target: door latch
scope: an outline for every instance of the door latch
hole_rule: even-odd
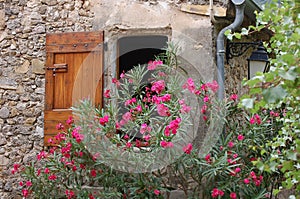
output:
[[[47,70],[52,70],[53,72],[53,76],[55,76],[57,72],[60,73],[66,72],[68,71],[68,67],[67,63],[62,63],[60,64],[55,64],[51,67],[47,67]]]

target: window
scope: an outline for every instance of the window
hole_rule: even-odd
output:
[[[133,67],[139,64],[144,64],[151,60],[154,60],[156,56],[163,52],[167,44],[168,38],[167,36],[155,35],[145,36],[132,36],[120,38],[118,41],[118,52],[117,75],[118,75],[124,71],[125,73]]]

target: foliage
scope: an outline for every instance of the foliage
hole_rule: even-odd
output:
[[[21,166],[16,164],[11,172],[15,173],[20,171],[25,179],[20,183],[24,198],[32,195],[37,198],[162,198],[174,189],[182,189],[188,198],[250,198],[268,198],[271,194],[272,188],[281,182],[281,172],[271,173],[266,172],[264,163],[272,160],[273,147],[265,144],[266,140],[271,140],[284,126],[283,120],[288,112],[281,110],[265,109],[258,113],[250,113],[238,106],[238,96],[234,94],[230,96],[225,105],[214,98],[219,86],[215,81],[206,83],[198,82],[176,73],[178,60],[174,52],[167,52],[158,59],[150,62],[146,66],[138,66],[126,74],[121,74],[120,79],[113,79],[109,89],[104,92],[106,106],[102,109],[95,108],[88,99],[82,102],[74,109],[76,126],[72,117],[67,120],[65,125],[59,123],[56,128],[61,132],[54,138],[48,141],[56,146],[41,152],[37,156],[37,160],[30,165]],[[205,122],[208,129],[213,126],[211,133],[218,136],[222,133],[217,144],[211,141],[211,134],[202,141],[212,150],[207,154],[202,154],[203,150],[193,146],[194,135],[191,124],[198,130],[197,123]],[[225,122],[226,131],[222,132],[224,123],[215,124],[222,120]],[[271,165],[268,172],[278,165]],[[222,113],[223,109],[227,109],[225,117]],[[192,120],[196,117],[202,120]],[[220,116],[220,120],[213,119]],[[221,126],[215,129],[214,125]]]
[[[274,192],[277,193],[282,189],[294,189],[296,195],[300,195],[300,111],[300,89],[300,81],[299,76],[300,72],[299,61],[300,54],[299,43],[300,38],[299,13],[299,1],[285,0],[281,1],[275,1],[269,5],[261,12],[257,14],[257,22],[256,26],[251,26],[247,29],[243,29],[241,33],[236,34],[249,35],[254,31],[259,31],[263,29],[268,29],[273,35],[268,43],[265,44],[269,52],[273,54],[274,58],[270,60],[271,67],[269,72],[264,74],[259,73],[251,80],[244,82],[250,88],[249,95],[243,95],[242,104],[250,107],[252,113],[258,112],[262,109],[267,109],[275,111],[279,110],[284,113],[284,117],[279,117],[275,120],[283,124],[274,138],[268,141],[265,145],[272,149],[270,156],[271,158],[267,161],[257,161],[256,164],[260,169],[273,173],[281,173],[284,177],[284,181],[279,189]],[[234,33],[231,37],[236,35]]]

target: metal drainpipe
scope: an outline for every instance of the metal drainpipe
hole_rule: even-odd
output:
[[[225,51],[224,44],[225,34],[224,36],[225,31],[231,29],[229,30],[234,31],[242,24],[244,17],[245,0],[231,0],[235,6],[236,14],[234,22],[228,26],[224,28],[219,32],[216,43],[217,53],[217,62],[218,76],[217,80],[219,85],[218,96],[220,100],[224,98],[224,79],[225,81],[224,74],[224,59]]]

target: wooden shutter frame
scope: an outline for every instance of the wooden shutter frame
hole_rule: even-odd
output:
[[[45,112],[44,119],[45,117],[44,126],[44,145],[51,145],[47,142],[50,134],[52,138],[53,133],[48,133],[45,124],[47,115],[49,111],[53,109],[54,95],[53,89],[54,81],[53,75],[49,72],[47,72],[47,68],[54,66],[54,55],[58,53],[70,53],[93,52],[97,52],[102,53],[102,61],[101,65],[102,69],[101,84],[101,96],[103,95],[103,88],[104,78],[103,74],[104,50],[103,46],[104,42],[104,35],[103,31],[97,31],[93,32],[78,32],[58,33],[54,33],[46,34],[46,60],[45,71],[46,69],[45,78]],[[103,98],[101,97],[100,104],[98,105],[102,106],[103,102]],[[65,121],[61,121],[64,125]],[[63,118],[58,117],[59,120]],[[71,115],[71,109],[70,112]]]

